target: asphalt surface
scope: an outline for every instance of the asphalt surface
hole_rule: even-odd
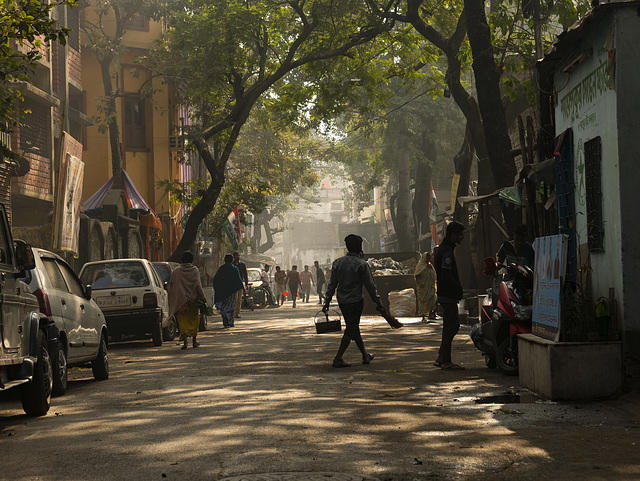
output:
[[[111,379],[94,382],[90,368],[72,369],[68,393],[53,400],[49,414],[40,418],[25,417],[15,392],[0,393],[0,480],[246,480],[320,480],[351,481],[447,479],[502,480],[525,479],[640,479],[640,395],[633,377],[628,392],[614,400],[585,403],[546,403],[518,386],[517,379],[486,368],[463,327],[454,342],[453,360],[467,367],[465,371],[446,371],[433,366],[442,329],[439,323],[422,323],[418,318],[402,319],[406,327],[394,331],[379,317],[364,317],[362,327],[364,341],[375,358],[370,365],[362,365],[358,349],[352,344],[344,357],[353,367],[337,369],[330,366],[341,336],[337,333],[316,335],[312,320],[319,307],[315,304],[289,306],[243,313],[235,328],[223,329],[219,317],[210,317],[209,331],[199,334],[200,348],[183,351],[173,341],[156,348],[149,342],[128,342],[109,345]]]

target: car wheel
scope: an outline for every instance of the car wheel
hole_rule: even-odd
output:
[[[514,349],[511,348],[511,337],[507,336],[500,343],[496,355],[497,366],[501,372],[507,375],[518,375],[518,363],[517,340]]]
[[[207,330],[208,320],[206,315],[204,314],[200,314],[199,331],[205,331]]]
[[[37,361],[34,367],[34,373],[31,381],[22,387],[21,398],[23,408],[28,415],[39,416],[46,414],[49,410],[53,384],[51,359],[47,350],[46,337],[42,331],[38,331],[38,338],[37,342],[38,354]]]
[[[174,340],[175,337],[177,332],[177,328],[175,318],[173,316],[169,319],[167,328],[163,329],[163,335],[164,341],[170,341]]]
[[[109,367],[108,356],[107,343],[104,334],[101,334],[100,345],[97,356],[91,363],[92,371],[95,379],[99,381],[108,379],[109,375]]]
[[[64,346],[59,339],[56,343],[55,348],[51,353],[51,363],[53,367],[52,373],[53,381],[52,396],[58,396],[62,395],[67,391],[68,377],[67,358]]]
[[[162,328],[161,321],[159,318],[158,321],[154,324],[152,332],[152,339],[154,346],[161,346],[163,341],[162,340]]]

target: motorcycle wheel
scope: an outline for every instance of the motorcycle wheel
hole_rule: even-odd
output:
[[[511,349],[510,345],[511,337],[505,337],[500,343],[496,355],[497,366],[501,372],[507,375],[518,375],[518,361],[517,342],[516,340],[515,348]]]
[[[486,366],[490,369],[495,369],[497,366],[495,355],[491,354],[486,354],[484,356],[485,358],[485,362]]]
[[[257,288],[251,291],[251,295],[255,308],[259,308],[261,309],[266,307],[267,303],[267,291],[261,288]]]

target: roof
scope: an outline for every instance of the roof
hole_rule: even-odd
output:
[[[549,50],[547,50],[543,59],[539,60],[537,66],[538,70],[547,71],[552,70],[557,63],[565,58],[566,52],[590,33],[591,27],[604,18],[613,10],[620,8],[640,7],[640,0],[607,0],[606,2],[602,1],[588,11],[588,12],[565,31],[560,34]]]

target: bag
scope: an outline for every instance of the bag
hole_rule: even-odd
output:
[[[317,334],[320,334],[332,332],[341,332],[341,317],[339,313],[335,310],[331,310],[326,314],[321,310],[316,314],[314,318],[314,322]],[[328,317],[330,312],[333,318]],[[337,319],[335,318],[337,315]]]
[[[413,288],[409,288],[398,291],[392,291],[388,293],[389,307],[389,312],[394,317],[410,317],[415,315],[416,311],[416,297]]]

